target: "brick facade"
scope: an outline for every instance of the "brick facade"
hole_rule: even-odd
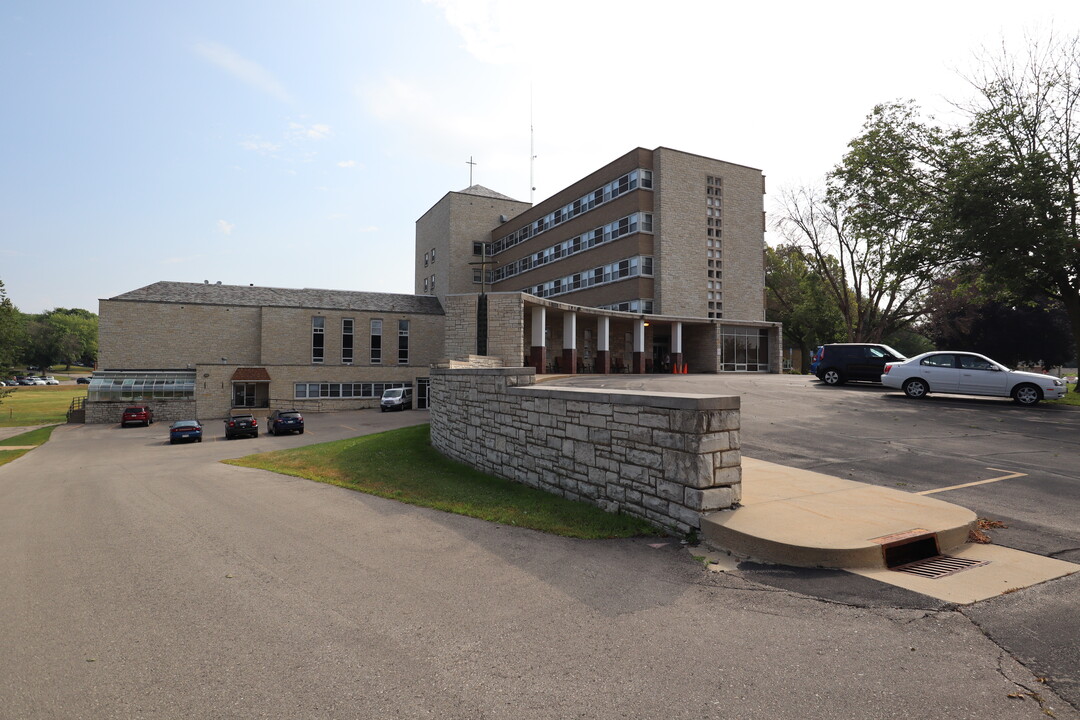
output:
[[[103,370],[185,370],[195,372],[194,408],[175,398],[148,398],[114,403],[122,406],[140,401],[151,405],[160,419],[213,418],[227,416],[234,405],[234,376],[238,368],[258,367],[266,380],[257,383],[256,406],[244,405],[258,413],[291,408],[310,411],[347,410],[377,407],[379,397],[340,397],[296,398],[295,384],[403,383],[412,385],[417,396],[416,379],[427,377],[429,367],[443,357],[444,316],[440,305],[433,298],[333,291],[312,291],[173,283],[160,283],[100,302],[99,367]],[[114,402],[88,402],[87,422],[113,422]],[[313,362],[313,318],[322,318],[323,362]],[[381,362],[375,362],[372,355],[372,320],[382,321]],[[408,361],[399,362],[399,321],[408,321]],[[352,361],[343,354],[345,321],[352,320]]]

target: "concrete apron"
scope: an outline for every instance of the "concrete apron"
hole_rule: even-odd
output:
[[[708,545],[733,555],[770,563],[804,567],[837,568],[952,603],[968,604],[1080,571],[1079,565],[999,546],[968,543],[968,534],[978,520],[973,511],[936,499],[743,457],[742,473],[742,506],[734,510],[717,512],[702,518],[702,536]],[[941,575],[931,565],[923,570],[906,561],[938,554],[957,559],[937,562],[955,567]]]

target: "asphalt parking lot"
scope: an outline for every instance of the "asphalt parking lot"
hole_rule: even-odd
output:
[[[168,445],[167,427],[64,426],[49,443],[0,469],[0,643],[0,717],[129,717],[676,718],[995,718],[1080,717],[1067,703],[1077,669],[1072,626],[1052,628],[1051,641],[1029,657],[1001,639],[1011,620],[1021,633],[1045,634],[1038,611],[1058,596],[1030,588],[1001,599],[1011,604],[961,612],[935,604],[830,599],[823,578],[766,579],[764,572],[709,573],[670,537],[578,542],[402,504],[296,478],[221,464],[223,458],[359,435],[428,420],[425,412],[308,415],[306,434],[226,441],[214,420],[203,444]],[[758,431],[760,456],[792,430],[769,432],[784,416],[787,377],[723,378],[745,386],[743,445]],[[861,466],[839,443],[821,462],[837,468]],[[856,389],[831,401],[889,402]],[[810,452],[790,455],[813,463]]]
[[[980,516],[1008,526],[988,531],[995,543],[1080,564],[1080,409],[1042,404],[1026,409],[1009,400],[942,395],[913,400],[878,385],[855,383],[830,388],[809,375],[745,375],[651,376],[581,376],[557,381],[577,386],[643,389],[740,395],[742,402],[742,450],[748,456],[873,484],[927,494],[974,510]],[[1058,677],[1059,690],[1080,707],[1080,619],[1076,598],[1080,597],[1080,575],[1072,576],[962,609],[991,638],[1044,675]],[[918,599],[862,589],[846,573],[746,566],[746,576],[761,582],[840,601],[900,604]]]

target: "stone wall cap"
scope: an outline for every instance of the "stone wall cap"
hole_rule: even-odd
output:
[[[632,405],[656,408],[691,410],[738,410],[741,406],[741,398],[737,396],[725,396],[702,394],[663,392],[649,392],[630,390],[536,386],[507,388],[507,394],[585,402],[598,402],[616,405]]]
[[[433,375],[459,375],[463,376],[474,375],[492,375],[515,376],[536,375],[535,368],[529,367],[463,367],[459,368],[441,367],[433,366],[429,373]],[[442,362],[450,362],[447,359]]]

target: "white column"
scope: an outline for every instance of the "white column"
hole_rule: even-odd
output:
[[[601,316],[597,318],[597,351],[609,351],[610,347],[610,318],[607,316]]]
[[[563,317],[563,350],[576,350],[576,313],[572,312],[566,312]]]
[[[635,320],[633,344],[634,343],[633,352],[645,352],[645,321],[641,319]]]
[[[541,347],[545,346],[546,315],[546,308],[543,306],[532,306],[532,338],[531,343],[533,347]]]
[[[682,342],[682,322],[672,322],[672,344],[671,353],[683,353]]]

